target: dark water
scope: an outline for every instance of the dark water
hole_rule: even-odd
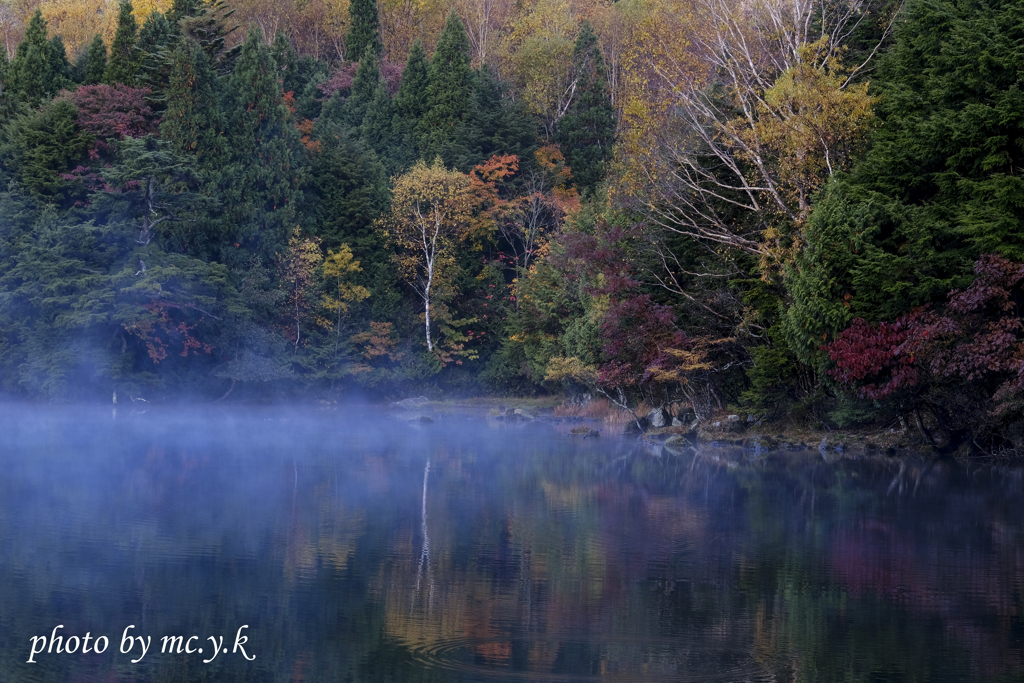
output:
[[[68,409],[29,413],[5,409],[0,424],[0,681],[420,682],[425,681],[959,681],[1024,680],[1024,478],[1020,469],[942,463],[840,460],[826,463],[820,454],[654,453],[621,439],[571,439],[564,425],[508,425],[455,416],[426,425],[408,425],[384,413],[310,410],[284,418],[276,410],[204,410],[203,415],[76,413]],[[110,641],[104,653],[81,654],[85,633]],[[152,639],[145,657],[136,641],[128,655],[120,652],[126,627],[129,635]],[[58,654],[50,636],[59,624],[60,646],[78,650]],[[160,653],[164,636],[183,636],[169,652]],[[33,648],[53,647],[27,663]]]

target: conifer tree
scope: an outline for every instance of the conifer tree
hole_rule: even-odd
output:
[[[178,38],[173,26],[164,14],[154,10],[147,18],[139,32],[140,63],[138,75],[138,84],[151,90],[150,101],[158,104],[162,107],[173,59],[173,54]]]
[[[54,93],[73,86],[72,67],[68,59],[63,39],[60,35],[55,35],[49,42],[48,64],[51,83],[51,89]]]
[[[377,0],[352,0],[350,7],[350,27],[345,39],[345,52],[348,59],[354,62],[356,57],[361,60],[369,47],[378,59],[383,55],[383,47],[379,34],[379,18]]]
[[[380,65],[376,54],[372,47],[368,47],[363,54],[353,82],[349,96],[345,102],[344,119],[349,126],[358,129],[362,124],[367,110],[376,93],[381,80]]]
[[[430,62],[425,113],[419,127],[423,142],[424,158],[430,158],[439,155],[449,164],[465,153],[465,123],[472,94],[472,70],[470,64],[470,44],[463,23],[453,9],[449,14],[445,26]]]
[[[300,187],[302,179],[298,166],[300,158],[298,135],[290,120],[290,113],[284,103],[276,65],[269,49],[264,43],[258,31],[252,29],[242,47],[229,84],[230,122],[227,135],[233,162],[227,171],[230,177],[231,189],[227,201],[228,213],[239,242],[268,256],[284,245],[295,225],[296,205],[301,196]]]
[[[614,110],[607,82],[606,70],[596,36],[589,22],[584,21],[574,47],[573,57],[576,86],[576,95],[566,114],[559,120],[556,130],[556,139],[569,165],[578,189],[583,194],[592,192],[596,184],[604,178],[606,163],[611,159],[615,126]]]
[[[1019,67],[1024,31],[1016,1],[997,0],[984,6],[917,0],[907,3],[892,46],[873,74],[872,85],[880,96],[876,110],[878,123],[869,139],[870,148],[848,174],[839,175],[821,194],[805,234],[807,246],[786,280],[794,302],[788,314],[787,336],[794,349],[812,351],[837,333],[848,317],[862,317],[870,321],[893,321],[919,305],[943,303],[951,289],[967,287],[973,278],[972,265],[979,255],[994,252],[1015,260],[1024,260],[1024,203],[1019,170],[1024,164],[1024,109],[1019,105],[1024,78]]]
[[[137,75],[139,70],[141,56],[138,44],[138,27],[133,12],[133,7],[130,0],[124,0],[120,5],[117,28],[111,48],[109,61],[104,76],[104,82],[111,85],[117,83],[132,86],[136,85]]]
[[[53,57],[53,47],[47,39],[47,23],[38,9],[33,16],[8,70],[8,86],[12,92],[17,93],[20,99],[34,106],[38,106],[44,98],[51,96],[57,92],[56,87],[63,85],[52,71],[56,61]]]
[[[88,49],[83,82],[84,85],[93,85],[102,82],[107,64],[107,51],[101,35],[97,34],[92,41]]]
[[[367,106],[360,128],[360,138],[368,148],[372,150],[381,158],[388,158],[394,145],[392,128],[393,110],[385,82],[381,81],[377,85],[376,90],[372,99]]]
[[[222,135],[224,124],[217,96],[217,79],[210,65],[209,58],[197,43],[189,39],[181,39],[173,54],[166,99],[166,109],[161,126],[161,136],[170,142],[177,152],[194,155],[200,167],[209,174],[222,169],[226,159],[225,141]]]
[[[196,12],[183,15],[178,21],[181,34],[196,41],[207,54],[216,73],[220,76],[228,75],[232,70],[242,46],[238,44],[230,48],[226,45],[228,36],[240,27],[228,23],[236,11],[220,0],[210,0],[199,4],[198,8],[186,7],[181,11]]]
[[[298,57],[289,39],[284,33],[279,31],[275,36],[272,46],[272,54],[277,65],[282,83],[284,92],[295,92],[294,80],[298,67]]]
[[[392,172],[402,170],[411,166],[419,156],[421,150],[419,125],[426,111],[426,95],[429,83],[429,64],[420,40],[416,40],[409,52],[399,88],[392,101],[393,114],[392,129],[396,145],[390,158],[394,165]]]
[[[174,0],[171,7],[166,14],[167,18],[175,27],[179,21],[187,17],[194,17],[200,15],[203,10],[204,0]]]

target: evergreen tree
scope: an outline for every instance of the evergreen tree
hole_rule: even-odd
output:
[[[298,68],[298,58],[289,38],[284,33],[279,31],[275,36],[272,46],[272,55],[278,68],[284,92],[295,92],[295,85],[294,81]]]
[[[420,40],[416,40],[409,52],[399,88],[392,101],[393,113],[392,129],[396,145],[388,159],[394,164],[388,170],[395,172],[409,168],[420,156],[421,146],[419,128],[420,123],[426,111],[426,98],[429,82],[429,64]]]
[[[167,18],[175,27],[183,18],[199,16],[203,11],[205,3],[204,0],[173,0],[172,6],[167,13]]]
[[[378,84],[372,100],[368,104],[359,130],[361,139],[365,145],[380,157],[385,158],[389,156],[394,146],[392,126],[393,110],[385,82],[381,81]]]
[[[605,67],[597,39],[589,22],[584,21],[574,47],[573,58],[576,83],[576,96],[563,118],[559,120],[556,130],[556,139],[571,170],[577,186],[582,195],[591,193],[598,182],[604,178],[606,165],[612,155],[615,119]]]
[[[10,64],[7,54],[6,49],[0,49],[0,92],[5,91],[7,88],[8,75]]]
[[[73,86],[73,69],[67,57],[65,45],[61,36],[55,35],[49,42],[48,64],[51,81],[51,88],[54,93]]]
[[[91,142],[90,137],[82,133],[76,125],[77,110],[72,102],[58,97],[39,109],[30,109],[18,115],[5,126],[4,136],[7,141],[4,156],[11,160],[14,174],[23,186],[35,195],[53,201],[60,199],[62,192],[70,182],[62,178],[71,161],[81,158]]]
[[[348,59],[352,61],[356,58],[362,59],[369,48],[378,60],[383,54],[383,47],[379,34],[379,20],[377,0],[352,0],[349,11],[350,19],[350,27],[345,39],[345,52]]]
[[[376,54],[372,48],[367,48],[361,59],[348,97],[345,103],[343,118],[350,127],[357,129],[361,126],[368,107],[373,99],[381,82],[380,65]]]
[[[848,174],[838,178],[815,207],[807,234],[807,257],[798,261],[787,282],[795,297],[786,334],[796,349],[814,348],[824,342],[821,335],[832,335],[845,314],[873,321],[893,321],[916,306],[945,301],[948,291],[970,284],[973,264],[979,254],[995,252],[1018,261],[1024,260],[1024,183],[1018,173],[1024,161],[1024,114],[1019,93],[1024,91],[1024,74],[1020,68],[1024,29],[1017,2],[998,0],[983,6],[916,0],[907,5],[893,45],[881,61],[872,84],[880,98],[876,111],[878,123],[869,141],[870,149]]]
[[[162,109],[173,60],[173,53],[179,39],[173,25],[164,14],[154,10],[147,18],[139,32],[140,62],[138,77],[138,84],[151,90],[150,101]]]
[[[425,159],[440,155],[447,165],[453,164],[455,160],[467,156],[465,124],[472,95],[472,70],[470,64],[470,44],[463,23],[453,9],[449,14],[445,26],[430,62],[426,102],[426,111],[419,125]]]
[[[227,170],[230,186],[227,200],[229,219],[236,234],[236,241],[269,257],[285,244],[295,225],[296,205],[301,196],[300,152],[297,132],[290,120],[290,113],[284,103],[276,63],[257,30],[251,30],[241,50],[229,84],[230,122],[227,135],[233,162]]]
[[[521,167],[533,163],[533,154],[537,144],[538,126],[536,119],[526,111],[524,103],[504,96],[502,88],[487,65],[483,65],[473,73],[473,95],[469,117],[468,144],[470,158],[466,159],[467,167],[475,166],[496,154],[515,154],[520,160]]]
[[[139,69],[141,56],[138,44],[138,28],[133,12],[133,7],[130,0],[124,0],[120,5],[117,27],[111,48],[109,61],[104,76],[104,83],[111,84],[120,83],[126,85],[135,86]]]
[[[42,100],[55,94],[66,83],[59,72],[61,67],[56,45],[47,40],[47,23],[38,9],[33,16],[8,70],[8,87],[22,100],[33,106],[38,106]]]
[[[87,52],[87,57],[83,82],[84,85],[93,85],[102,82],[107,64],[107,51],[101,35],[97,34],[91,42]]]
[[[161,137],[170,142],[178,153],[194,155],[201,169],[208,174],[221,170],[226,160],[227,151],[223,135],[224,123],[217,96],[218,82],[209,62],[209,58],[199,45],[190,39],[181,39],[173,54],[166,99],[166,109],[161,126]]]
[[[220,76],[230,75],[241,48],[241,44],[228,48],[227,43],[228,36],[240,27],[228,23],[235,11],[227,6],[222,0],[211,0],[200,4],[198,13],[183,15],[178,22],[181,34],[197,42],[207,54],[216,73]],[[185,7],[190,12],[195,10]]]

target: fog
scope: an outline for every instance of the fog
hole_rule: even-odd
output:
[[[825,462],[818,452],[787,454],[696,448],[673,453],[620,437],[572,438],[567,423],[495,421],[484,410],[425,406],[417,411],[367,405],[252,406],[171,408],[134,404],[116,406],[5,406],[0,414],[0,544],[0,681],[371,681],[588,680],[604,675],[620,680],[867,680],[876,672],[940,665],[964,681],[1020,671],[1024,660],[1012,632],[1020,626],[1024,583],[1021,470],[892,460]],[[81,639],[106,637],[104,652],[82,652]]]

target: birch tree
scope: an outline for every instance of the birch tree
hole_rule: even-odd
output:
[[[429,167],[421,160],[406,173],[395,178],[391,211],[377,222],[377,227],[396,251],[396,260],[401,275],[423,302],[427,349],[434,352],[436,344],[431,332],[432,308],[436,298],[444,296],[443,289],[450,289],[446,282],[455,264],[454,251],[470,225],[471,203],[468,193],[471,180],[468,176],[446,168],[439,157]]]

